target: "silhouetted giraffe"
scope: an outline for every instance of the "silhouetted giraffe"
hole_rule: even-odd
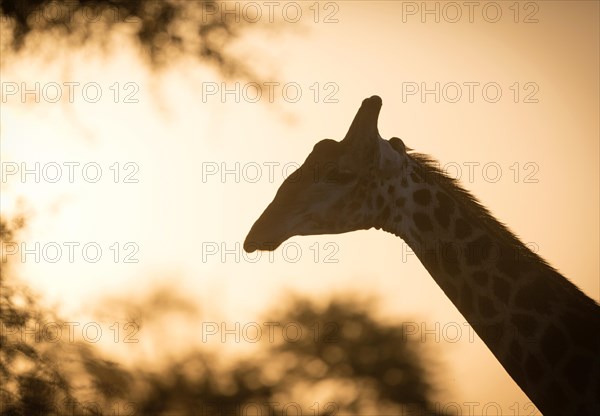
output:
[[[383,102],[377,95],[364,100],[342,142],[326,139],[316,144],[303,165],[283,182],[274,199],[250,230],[244,245],[246,251],[273,250],[288,238],[297,235],[335,234],[374,227],[398,235],[412,248],[428,271],[515,381],[544,414],[576,415],[591,414],[600,415],[600,306],[528,248],[471,195],[439,170],[427,156],[410,152],[399,138],[384,140],[378,135],[377,120]]]

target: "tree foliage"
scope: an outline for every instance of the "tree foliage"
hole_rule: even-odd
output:
[[[200,415],[204,416],[258,414],[278,416],[298,413],[316,415],[407,414],[436,415],[430,400],[432,386],[426,380],[424,359],[417,342],[406,335],[403,326],[379,323],[369,313],[370,303],[345,300],[331,301],[324,309],[303,298],[293,298],[283,311],[270,313],[282,327],[292,325],[304,336],[267,341],[267,337],[260,338],[259,351],[253,358],[241,358],[226,369],[218,365],[214,351],[198,347],[161,367],[151,368],[138,365],[130,368],[105,358],[95,345],[81,341],[69,342],[63,338],[55,342],[46,334],[44,322],[63,322],[51,311],[45,310],[37,304],[35,296],[11,274],[11,264],[3,264],[0,280],[0,391],[2,416],[59,415]],[[18,238],[15,225],[1,219],[0,228],[1,244],[11,243]],[[157,302],[155,296],[148,308],[163,304],[168,309],[168,302]]]
[[[109,44],[111,33],[120,30],[130,35],[141,49],[153,67],[159,68],[183,55],[195,56],[202,61],[216,65],[224,75],[252,77],[249,67],[232,53],[227,53],[227,46],[236,40],[249,25],[243,20],[234,15],[219,13],[222,2],[211,0],[0,0],[0,15],[3,25],[8,29],[3,35],[10,35],[9,48],[17,52],[28,46],[27,42],[34,34],[42,34],[45,38],[68,39],[72,48],[92,42],[105,46]]]

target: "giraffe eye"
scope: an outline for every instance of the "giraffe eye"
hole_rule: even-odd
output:
[[[355,174],[351,171],[347,170],[340,170],[335,168],[328,171],[325,176],[324,181],[327,183],[336,183],[343,184],[347,183],[351,181],[355,178]]]

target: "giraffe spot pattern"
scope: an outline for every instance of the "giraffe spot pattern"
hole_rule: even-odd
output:
[[[521,262],[514,258],[505,255],[500,258],[496,265],[499,271],[510,277],[514,279],[518,278],[522,273],[526,271],[528,267],[525,262]]]
[[[449,243],[441,246],[441,257],[443,264],[444,269],[449,275],[454,276],[458,275],[460,273],[460,269],[458,257],[458,254],[453,244]]]
[[[522,364],[522,358],[518,359],[509,353],[505,358],[503,365],[511,375],[516,382],[520,386],[524,386],[528,381],[525,374]]]
[[[469,285],[465,282],[462,286],[461,289],[460,301],[461,307],[461,313],[469,315],[475,310],[473,293]]]
[[[442,226],[445,229],[447,229],[450,223],[450,216],[448,212],[440,208],[436,208],[434,211],[434,216],[438,224]]]
[[[453,212],[454,208],[454,202],[446,193],[440,192],[436,192],[436,196],[439,206],[440,209],[450,214]]]
[[[516,313],[511,316],[511,322],[521,334],[526,334],[533,335],[536,331],[537,327],[537,323],[535,319],[530,316],[526,314],[520,313]]]
[[[413,228],[412,227],[409,231],[414,240],[420,245],[422,245],[423,241],[421,236],[420,233]]]
[[[403,197],[399,198],[395,201],[395,205],[400,208],[404,207],[405,203],[405,198],[401,198]]]
[[[431,192],[427,189],[422,189],[415,191],[413,194],[413,198],[416,203],[423,206],[427,206],[431,201]]]
[[[555,326],[552,325],[542,334],[540,346],[543,353],[546,358],[551,365],[556,365],[564,355],[567,345],[565,334]]]
[[[458,295],[458,291],[456,287],[451,283],[447,281],[446,280],[445,284],[441,285],[440,286],[446,294],[449,299],[456,299]]]
[[[529,381],[535,383],[539,382],[543,375],[543,369],[535,355],[529,355],[526,360],[525,364],[525,368],[527,373],[529,377]]]
[[[491,239],[488,235],[482,235],[474,240],[467,243],[465,255],[466,263],[471,266],[479,265],[490,257],[492,246],[493,248],[493,243]]]
[[[523,354],[522,349],[519,343],[515,340],[514,339],[511,343],[509,352],[512,357],[516,360],[520,362],[522,360]]]
[[[515,303],[522,308],[533,309],[539,312],[546,313],[550,312],[552,308],[551,305],[555,299],[555,293],[549,286],[549,282],[545,282],[543,278],[536,276],[533,280],[520,289],[515,298]]]
[[[427,215],[423,213],[419,212],[417,212],[413,214],[413,219],[415,223],[415,224],[420,231],[430,231],[433,229],[431,221]]]
[[[379,216],[379,222],[383,225],[389,218],[390,214],[390,210],[389,206],[386,206],[383,210]]]
[[[462,218],[458,218],[455,222],[455,234],[456,238],[461,239],[463,239],[471,235],[472,231],[472,228],[470,224],[463,219]]]
[[[498,299],[504,303],[508,303],[510,295],[510,287],[509,283],[505,281],[505,280],[498,276],[494,276],[493,283],[493,290]]]
[[[440,269],[439,260],[438,262],[438,257],[434,251],[430,250],[425,252],[424,260],[423,263],[428,271],[431,273],[438,273]]]
[[[487,272],[478,270],[479,271],[474,271],[471,276],[476,283],[480,286],[486,286],[488,282],[489,278]]]
[[[496,315],[497,311],[495,307],[492,299],[484,296],[480,296],[479,299],[479,310],[482,316],[486,318],[490,318]]]
[[[486,338],[488,341],[495,342],[502,340],[506,332],[503,324],[499,323],[487,323],[484,329]]]

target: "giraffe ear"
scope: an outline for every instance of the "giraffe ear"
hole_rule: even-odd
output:
[[[389,139],[389,142],[393,149],[402,154],[406,153],[406,149],[405,145],[401,139],[397,137],[393,137]]]
[[[379,138],[379,134],[377,125],[379,113],[382,106],[382,99],[377,96],[373,96],[364,100],[355,117],[345,137],[342,142],[362,153],[366,153],[366,150],[370,150],[377,145],[377,141]]]

